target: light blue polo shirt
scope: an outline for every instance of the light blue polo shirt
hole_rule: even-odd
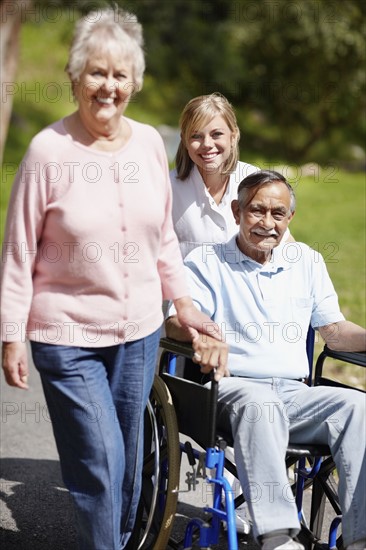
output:
[[[262,266],[241,252],[237,246],[236,236],[226,243],[215,245],[204,245],[195,249],[186,257],[185,261],[190,293],[196,306],[207,314],[219,325],[225,340],[230,345],[228,367],[233,375],[256,377],[279,377],[297,379],[308,375],[308,365],[306,350],[306,339],[309,325],[317,327],[344,320],[339,308],[338,299],[321,255],[303,243],[296,242],[281,244],[273,250],[271,261]],[[169,315],[174,314],[174,308],[170,308]]]

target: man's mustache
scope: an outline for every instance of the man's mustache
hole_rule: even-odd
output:
[[[268,237],[275,236],[273,237],[278,237],[279,235],[278,233],[275,229],[267,230],[256,228],[258,229],[253,230],[252,232],[258,235]]]

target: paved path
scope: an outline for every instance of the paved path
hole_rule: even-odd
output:
[[[52,430],[38,374],[31,364],[28,392],[12,388],[5,384],[3,376],[1,378],[1,432],[0,509],[1,526],[0,537],[0,547],[5,550],[76,550],[76,539],[73,512],[69,494],[62,485],[58,457],[54,442]],[[189,518],[199,515],[208,499],[206,484],[201,482],[194,493],[180,492],[177,514],[173,530],[174,538],[180,540]],[[258,548],[250,537],[242,536],[239,541],[239,550],[253,550]],[[181,490],[186,488],[185,482],[186,472],[189,468],[187,462],[183,460],[181,475]],[[224,534],[215,549],[227,550],[226,538]]]
[[[49,550],[76,549],[73,515],[69,494],[64,488],[61,478],[58,457],[54,442],[52,430],[38,374],[31,365],[28,392],[6,386],[3,375],[1,379],[1,434],[0,507],[1,521],[0,546],[5,550]]]

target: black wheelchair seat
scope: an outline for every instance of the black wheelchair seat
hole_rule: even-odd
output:
[[[208,446],[207,438],[209,431],[210,407],[210,389],[196,382],[166,373],[161,373],[162,378],[170,391],[176,412],[178,424],[179,432],[193,439],[204,448]],[[289,442],[287,452],[288,456],[297,457],[307,457],[326,456],[330,455],[330,450],[327,445],[297,444]],[[229,416],[227,409],[224,404],[218,402],[217,407],[216,430],[218,436],[225,441],[228,446],[233,447],[233,440]],[[196,371],[199,371],[199,367],[195,365]]]

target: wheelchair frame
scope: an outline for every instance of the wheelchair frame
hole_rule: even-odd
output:
[[[168,388],[160,377],[155,374],[154,381],[145,415],[144,428],[144,456],[141,495],[137,512],[134,530],[127,545],[126,550],[135,550],[139,549],[150,550],[165,549],[167,546],[176,510],[179,486],[180,464],[180,456],[178,426],[173,404]]]
[[[235,507],[243,502],[243,496],[233,498],[231,487],[225,476],[225,469],[236,475],[236,467],[225,458],[224,449],[226,445],[224,437],[216,432],[217,398],[217,383],[213,383],[211,391],[199,385],[199,390],[205,390],[206,396],[199,414],[208,413],[210,422],[207,435],[194,434],[193,440],[206,450],[206,468],[215,470],[214,477],[205,479],[214,485],[213,507],[205,507],[205,511],[211,514],[211,522],[206,522],[199,518],[192,518],[188,524],[183,542],[170,539],[179,490],[180,454],[186,451],[191,467],[195,462],[196,451],[179,443],[178,431],[191,437],[190,426],[191,419],[176,420],[175,406],[179,406],[179,400],[172,388],[170,375],[163,370],[174,371],[177,356],[192,358],[193,352],[190,345],[163,338],[160,343],[163,350],[160,360],[159,375],[155,379],[150,401],[150,411],[146,425],[146,442],[143,479],[143,488],[135,531],[129,549],[150,550],[163,550],[169,546],[175,549],[192,548],[195,536],[201,549],[207,549],[218,542],[221,524],[224,520],[227,524],[228,550],[238,550],[238,545],[235,524]],[[302,528],[298,537],[307,550],[325,550],[342,549],[342,537],[336,535],[341,518],[334,475],[335,465],[327,446],[303,446],[297,445],[288,447],[286,465],[295,468],[295,481],[292,487]],[[323,377],[323,364],[328,357],[348,363],[366,367],[366,353],[334,352],[326,346],[316,361],[314,385],[334,385],[350,387]],[[335,517],[331,524],[327,542],[322,541],[322,531],[327,498],[334,510]],[[312,488],[310,520],[307,524],[302,507],[304,489]],[[307,345],[308,356],[312,366],[314,334],[311,330]],[[225,495],[225,509],[221,504],[223,491]]]

